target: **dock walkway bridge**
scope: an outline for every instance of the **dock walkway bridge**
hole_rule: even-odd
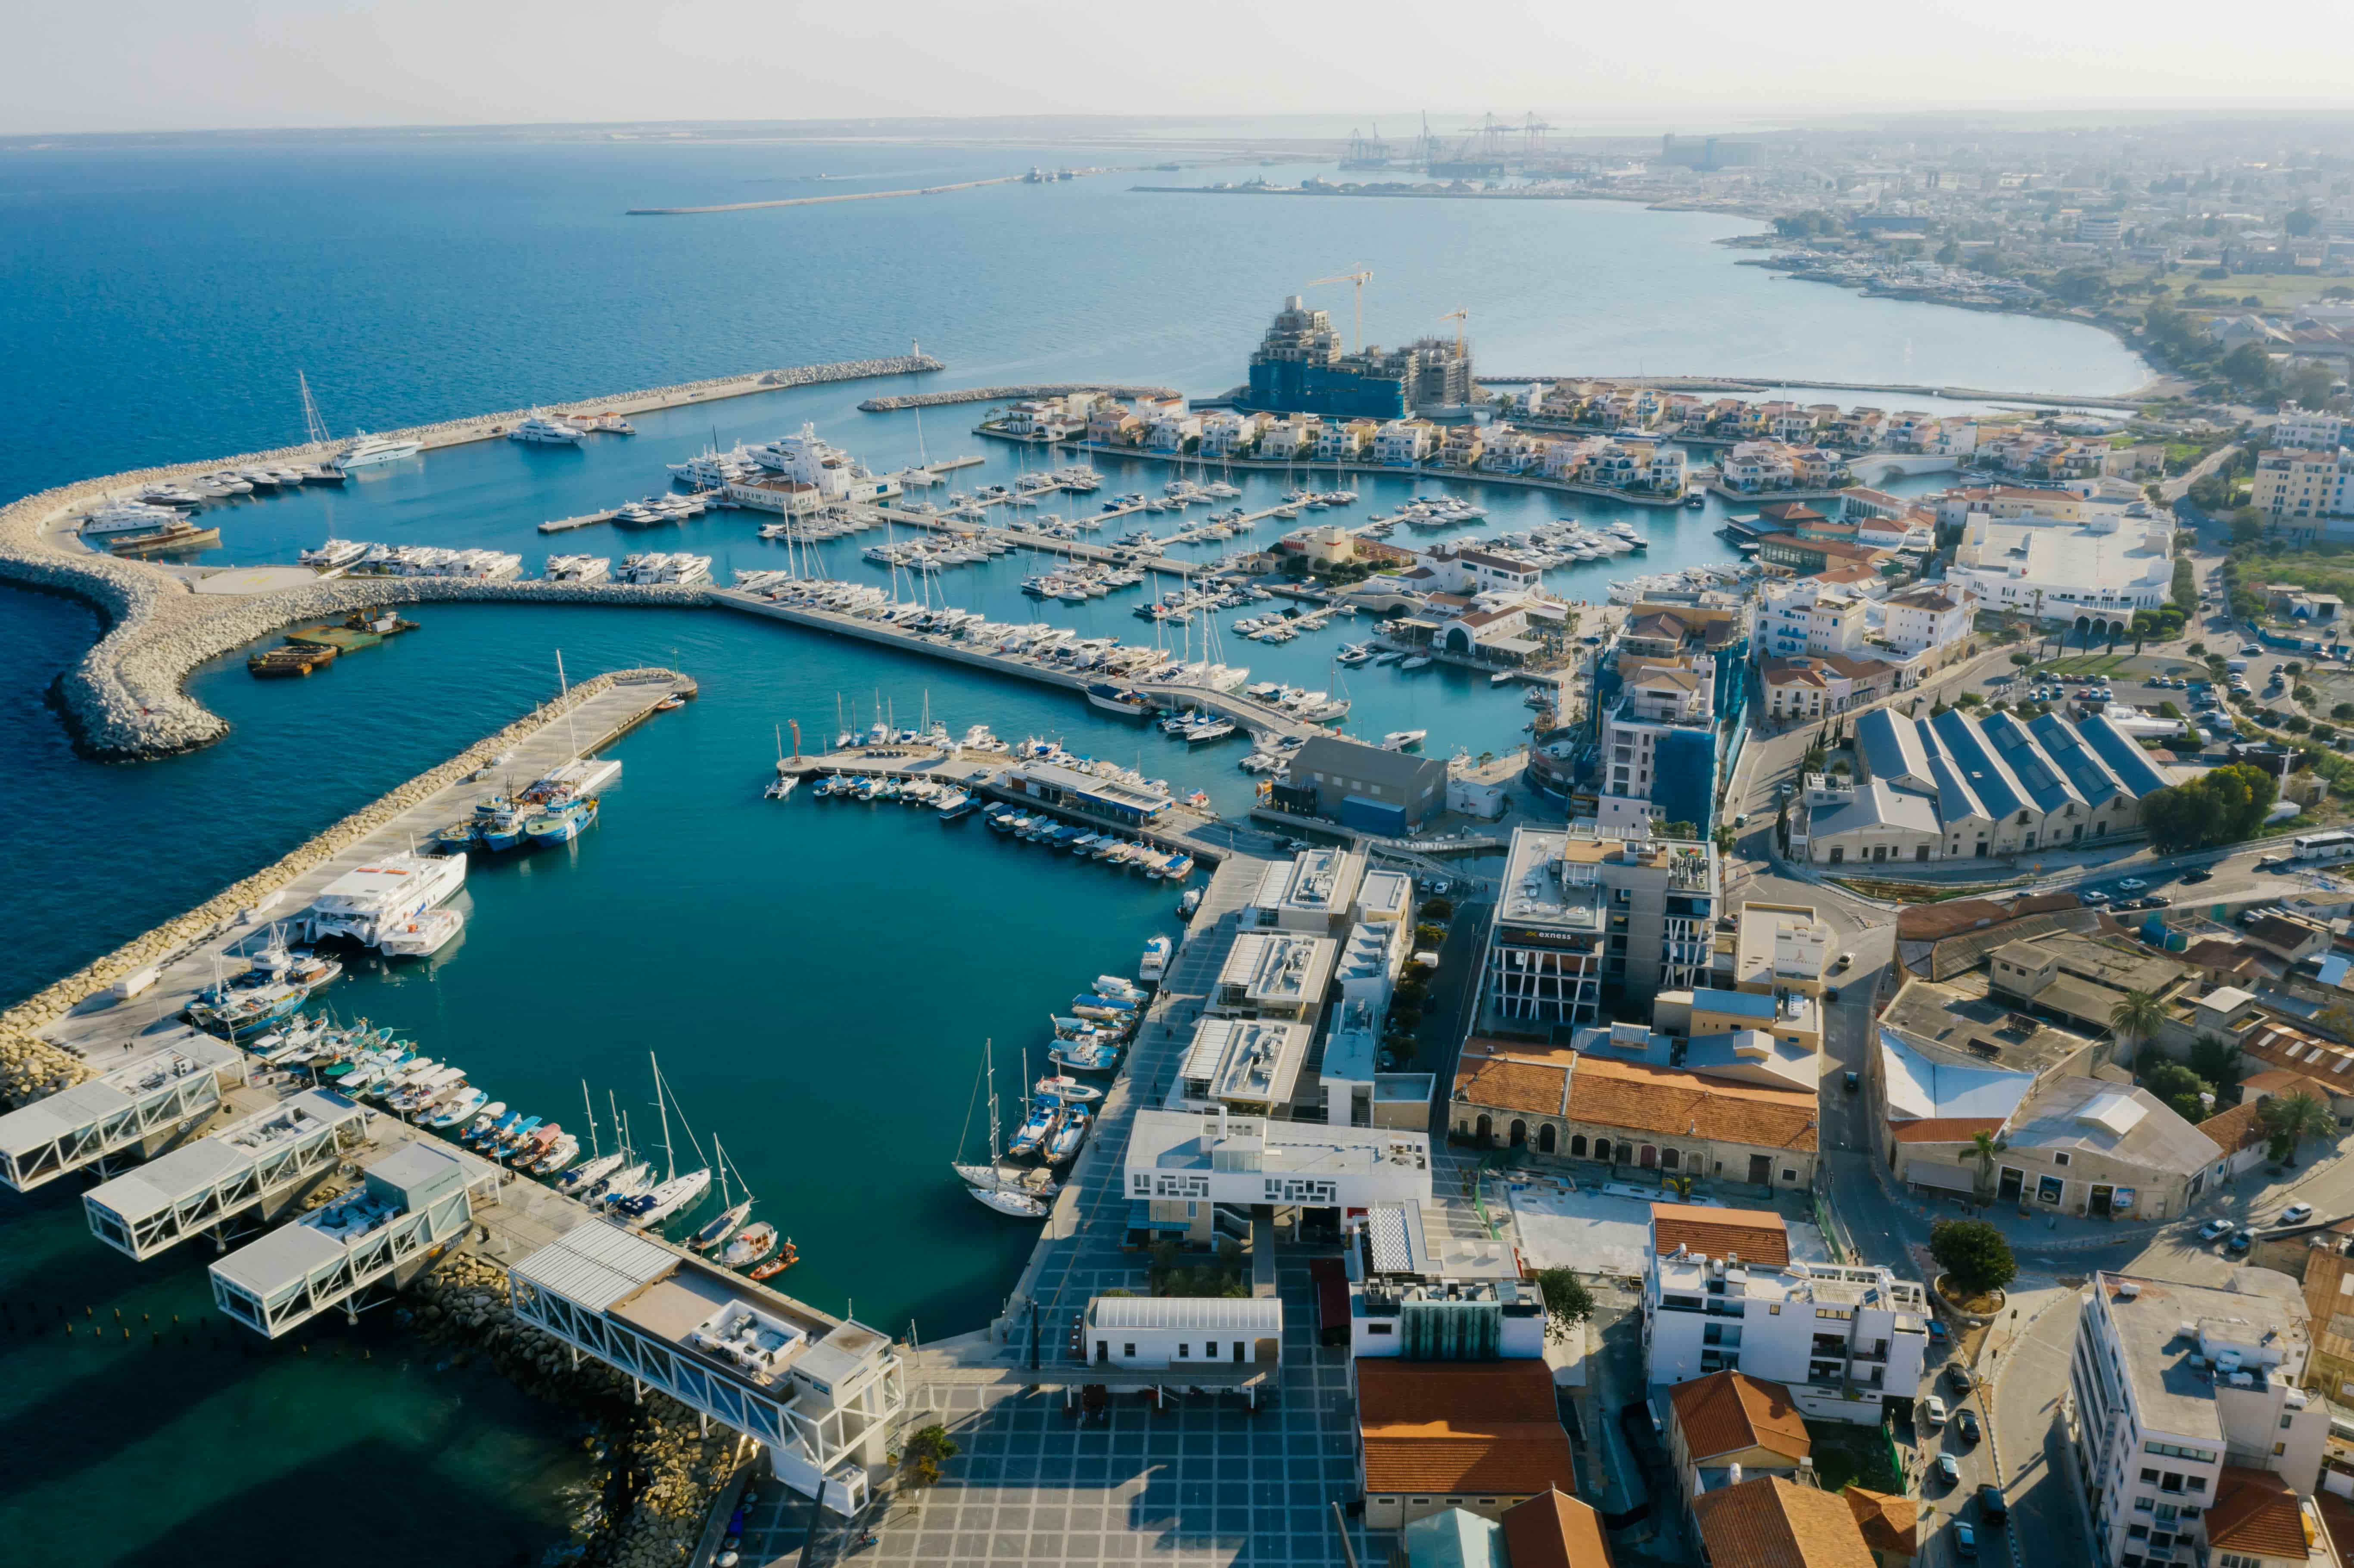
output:
[[[0,1181],[21,1193],[76,1170],[102,1166],[117,1156],[149,1153],[221,1108],[228,1088],[246,1080],[244,1058],[236,1049],[210,1036],[192,1031],[168,1044],[143,1053],[119,1068],[0,1117]]]
[[[498,1168],[452,1150],[422,1141],[405,1143],[366,1169],[361,1184],[341,1198],[218,1260],[209,1269],[215,1304],[226,1315],[272,1340],[339,1305],[355,1320],[364,1295],[377,1284],[403,1284],[450,1245],[464,1239],[471,1228],[477,1198],[488,1202],[501,1178]]]
[[[694,1409],[706,1426],[713,1420],[766,1446],[777,1478],[837,1513],[854,1514],[867,1504],[871,1481],[885,1463],[893,1426],[906,1410],[905,1368],[887,1336],[855,1320],[832,1318],[668,1245],[593,1220],[509,1266],[515,1317],[563,1340],[575,1357],[591,1356],[629,1377],[637,1394],[652,1386]]]
[[[200,1232],[213,1232],[217,1245],[226,1245],[228,1227],[239,1218],[270,1216],[366,1143],[370,1113],[345,1095],[312,1088],[262,1109],[208,1137],[192,1141],[135,1169],[101,1183],[83,1195],[85,1213],[94,1235],[134,1259],[144,1261]]]

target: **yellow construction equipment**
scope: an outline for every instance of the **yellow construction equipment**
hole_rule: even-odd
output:
[[[1444,313],[1439,319],[1456,321],[1458,324],[1456,339],[1456,350],[1458,359],[1464,355],[1465,346],[1464,324],[1468,323],[1469,311],[1466,308]]]
[[[1354,335],[1353,352],[1363,352],[1362,293],[1363,286],[1373,275],[1370,270],[1362,269],[1350,273],[1311,281],[1309,287],[1349,281],[1355,285]]]

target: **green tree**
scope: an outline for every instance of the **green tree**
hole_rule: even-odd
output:
[[[901,1456],[902,1483],[917,1488],[928,1487],[937,1483],[940,1478],[942,1465],[960,1452],[960,1446],[949,1435],[943,1425],[932,1424],[918,1430],[907,1440]]]
[[[1570,1329],[1591,1319],[1596,1304],[1590,1291],[1569,1267],[1553,1267],[1539,1271],[1535,1278],[1543,1300],[1549,1326],[1556,1333],[1565,1335]]]
[[[1976,1184],[1980,1202],[1990,1201],[1995,1182],[1994,1173],[1996,1159],[2007,1145],[1992,1132],[1981,1130],[1972,1135],[1970,1156],[1979,1163],[1979,1174]]]
[[[2201,1103],[2200,1095],[2214,1093],[2211,1086],[2188,1066],[2170,1061],[2159,1061],[2142,1075],[2142,1086],[2184,1120],[2196,1124],[2212,1113]]]
[[[1930,1253],[1963,1293],[1975,1296],[2003,1289],[2017,1277],[2018,1267],[2009,1242],[1994,1225],[1982,1220],[1951,1219],[1939,1221],[1933,1226]]]
[[[2267,1098],[2257,1107],[2258,1126],[2270,1140],[2269,1155],[2276,1161],[2293,1165],[2299,1147],[2307,1139],[2330,1137],[2338,1131],[2335,1116],[2318,1097],[2301,1090]]]

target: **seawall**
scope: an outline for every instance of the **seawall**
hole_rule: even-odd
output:
[[[864,399],[858,406],[863,412],[884,412],[960,404],[1065,396],[1084,391],[1122,398],[1175,398],[1182,395],[1175,389],[1164,387],[1119,384],[1061,383],[1054,384],[1005,385]]]
[[[134,760],[191,750],[222,738],[229,726],[183,692],[180,684],[196,664],[282,627],[368,605],[474,599],[671,606],[704,603],[699,590],[616,585],[490,584],[439,578],[345,579],[248,599],[196,595],[185,579],[147,564],[93,552],[56,535],[61,522],[107,499],[154,484],[250,464],[319,463],[333,456],[334,443],[305,444],[91,478],[28,495],[0,508],[0,579],[76,597],[97,607],[108,625],[105,633],[58,683],[54,694],[79,748],[101,760]],[[770,370],[546,406],[546,410],[569,413],[634,412],[808,385],[936,370],[942,363],[922,354]],[[531,410],[512,410],[383,432],[435,448],[495,438]]]

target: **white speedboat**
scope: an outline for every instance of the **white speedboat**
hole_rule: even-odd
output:
[[[1156,935],[1148,941],[1140,962],[1140,980],[1150,985],[1158,985],[1165,973],[1172,950],[1172,942],[1165,935]]]
[[[298,555],[298,563],[324,571],[339,571],[355,563],[367,553],[368,546],[365,544],[330,537],[320,546],[303,549]]]
[[[362,431],[355,433],[354,440],[332,460],[334,468],[346,472],[356,468],[376,466],[413,456],[422,450],[421,441],[375,435]]]
[[[79,531],[84,537],[155,531],[178,523],[181,519],[180,512],[174,507],[140,501],[126,501],[109,503],[95,510],[80,524]]]
[[[388,958],[427,958],[441,950],[458,935],[463,925],[463,916],[458,909],[443,906],[420,911],[417,916],[381,934],[376,946]]]
[[[1071,1103],[1085,1103],[1101,1098],[1101,1090],[1096,1086],[1085,1084],[1066,1075],[1043,1076],[1034,1086],[1039,1095]]]
[[[1382,750],[1402,751],[1419,745],[1426,736],[1427,730],[1418,728],[1391,732],[1384,735],[1380,743]]]

